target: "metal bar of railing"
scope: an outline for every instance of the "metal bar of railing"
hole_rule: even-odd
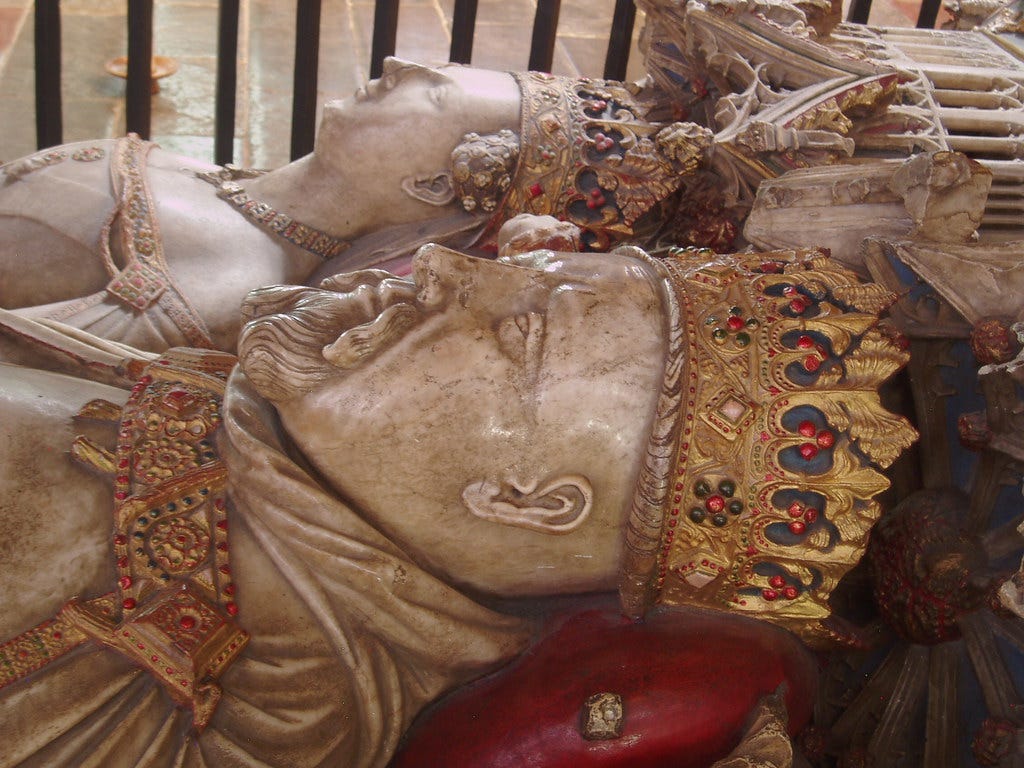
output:
[[[315,118],[318,99],[317,95],[320,34],[321,0],[299,0],[297,7],[295,49],[295,62],[293,82],[293,101],[290,158],[294,160],[312,151],[315,138]]]
[[[535,71],[550,72],[552,68],[560,8],[560,0],[538,0],[534,22],[528,68]]]
[[[941,5],[941,0],[923,0],[915,27],[920,28],[934,29]]]
[[[153,50],[152,41],[153,19],[153,0],[132,0],[128,5],[127,21],[128,27],[127,74],[125,119],[127,132],[135,133],[146,140],[150,137],[151,125],[152,65]]]
[[[872,0],[852,0],[851,4],[848,11],[846,21],[856,23],[867,24],[870,13]]]
[[[383,62],[386,57],[394,55],[396,47],[399,6],[399,0],[376,0],[371,53],[370,78],[377,78],[381,76],[383,69]]]
[[[616,0],[606,54],[603,76],[607,79],[618,80],[625,80],[636,13],[636,8],[633,0]]]
[[[218,34],[214,132],[214,162],[223,165],[233,162],[236,106],[238,37],[240,4],[239,0],[220,0],[218,12]]]
[[[59,0],[38,0],[35,5],[34,24],[36,131],[37,147],[41,149],[62,143],[62,113],[61,80],[62,59],[61,50],[61,25]]]
[[[469,64],[471,61],[475,30],[475,26],[478,4],[478,0],[455,0],[453,12],[450,54],[449,61],[454,63]]]

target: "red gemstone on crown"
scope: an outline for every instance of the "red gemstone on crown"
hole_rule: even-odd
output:
[[[800,423],[798,427],[798,432],[805,437],[813,437],[817,433],[817,429],[814,423],[808,420],[805,420]]]
[[[713,513],[721,512],[725,507],[725,499],[721,496],[716,494],[708,497],[705,502],[705,505],[708,510]]]
[[[810,461],[816,457],[818,453],[818,448],[815,444],[809,443],[804,443],[799,448],[800,455],[806,460]]]

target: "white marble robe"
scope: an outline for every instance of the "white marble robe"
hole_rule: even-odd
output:
[[[229,384],[220,449],[230,468],[232,569],[238,589],[239,623],[253,635],[249,646],[222,678],[223,697],[208,728],[198,736],[191,728],[191,715],[175,706],[155,679],[112,651],[87,643],[27,679],[0,691],[0,766],[210,766],[383,766],[414,716],[436,696],[503,663],[522,649],[530,633],[524,623],[484,608],[426,572],[345,504],[317,483],[289,454],[273,411],[237,371]]]

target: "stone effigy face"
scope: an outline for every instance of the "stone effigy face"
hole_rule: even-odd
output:
[[[106,498],[82,469],[67,465],[47,505],[70,493],[77,501],[75,515],[43,514],[29,465],[9,466],[7,529],[27,530],[41,518],[46,537],[21,540],[0,584],[13,609],[5,611],[0,721],[11,759],[73,764],[106,753],[113,762],[181,756],[188,764],[384,765],[412,719],[430,700],[517,655],[537,628],[520,608],[556,595],[619,591],[626,614],[701,606],[782,625],[814,642],[827,639],[828,594],[862,551],[884,479],[878,471],[913,437],[909,425],[879,407],[875,389],[905,358],[878,329],[878,311],[890,298],[813,251],[722,257],[695,250],[659,262],[634,249],[599,255],[538,252],[490,262],[431,245],[417,256],[411,282],[376,270],[340,275],[323,288],[274,287],[250,295],[237,369],[230,355],[196,349],[120,357],[98,340],[92,360],[132,383],[127,392],[11,366],[3,404],[5,439],[35,447],[40,470],[55,471],[49,443],[68,434],[71,409],[92,433],[73,441],[72,455],[110,476]],[[729,617],[692,625],[759,638],[758,673],[737,677],[736,702],[754,702],[788,680],[793,717],[806,717],[807,667],[792,643],[766,629],[730,629]],[[714,760],[734,747],[750,705],[743,704],[711,739]],[[603,618],[594,625],[642,643],[646,631]],[[777,719],[750,737],[789,747]],[[625,696],[625,728],[642,727],[627,712],[643,705],[643,686]],[[684,479],[706,514],[679,514]],[[686,632],[684,619],[651,623],[652,634]],[[813,495],[817,509],[795,521],[790,506]],[[665,663],[681,650],[659,642],[651,663]],[[35,410],[23,388],[46,392],[50,407]],[[16,600],[35,557],[32,600]],[[496,598],[522,600],[519,611],[485,607]],[[33,331],[56,344],[54,325]],[[86,722],[105,730],[100,744]],[[140,702],[126,718],[123,702]]]

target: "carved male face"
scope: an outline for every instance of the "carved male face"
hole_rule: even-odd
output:
[[[240,346],[244,369],[260,390],[275,402],[290,437],[327,482],[426,567],[470,587],[501,595],[530,595],[615,588],[621,555],[622,531],[662,377],[664,335],[660,293],[645,261],[626,254],[530,254],[496,262],[471,258],[437,246],[427,246],[414,261],[414,283],[374,271],[338,276],[327,291],[305,288],[269,288],[250,295],[248,312],[259,317],[246,328]]]

